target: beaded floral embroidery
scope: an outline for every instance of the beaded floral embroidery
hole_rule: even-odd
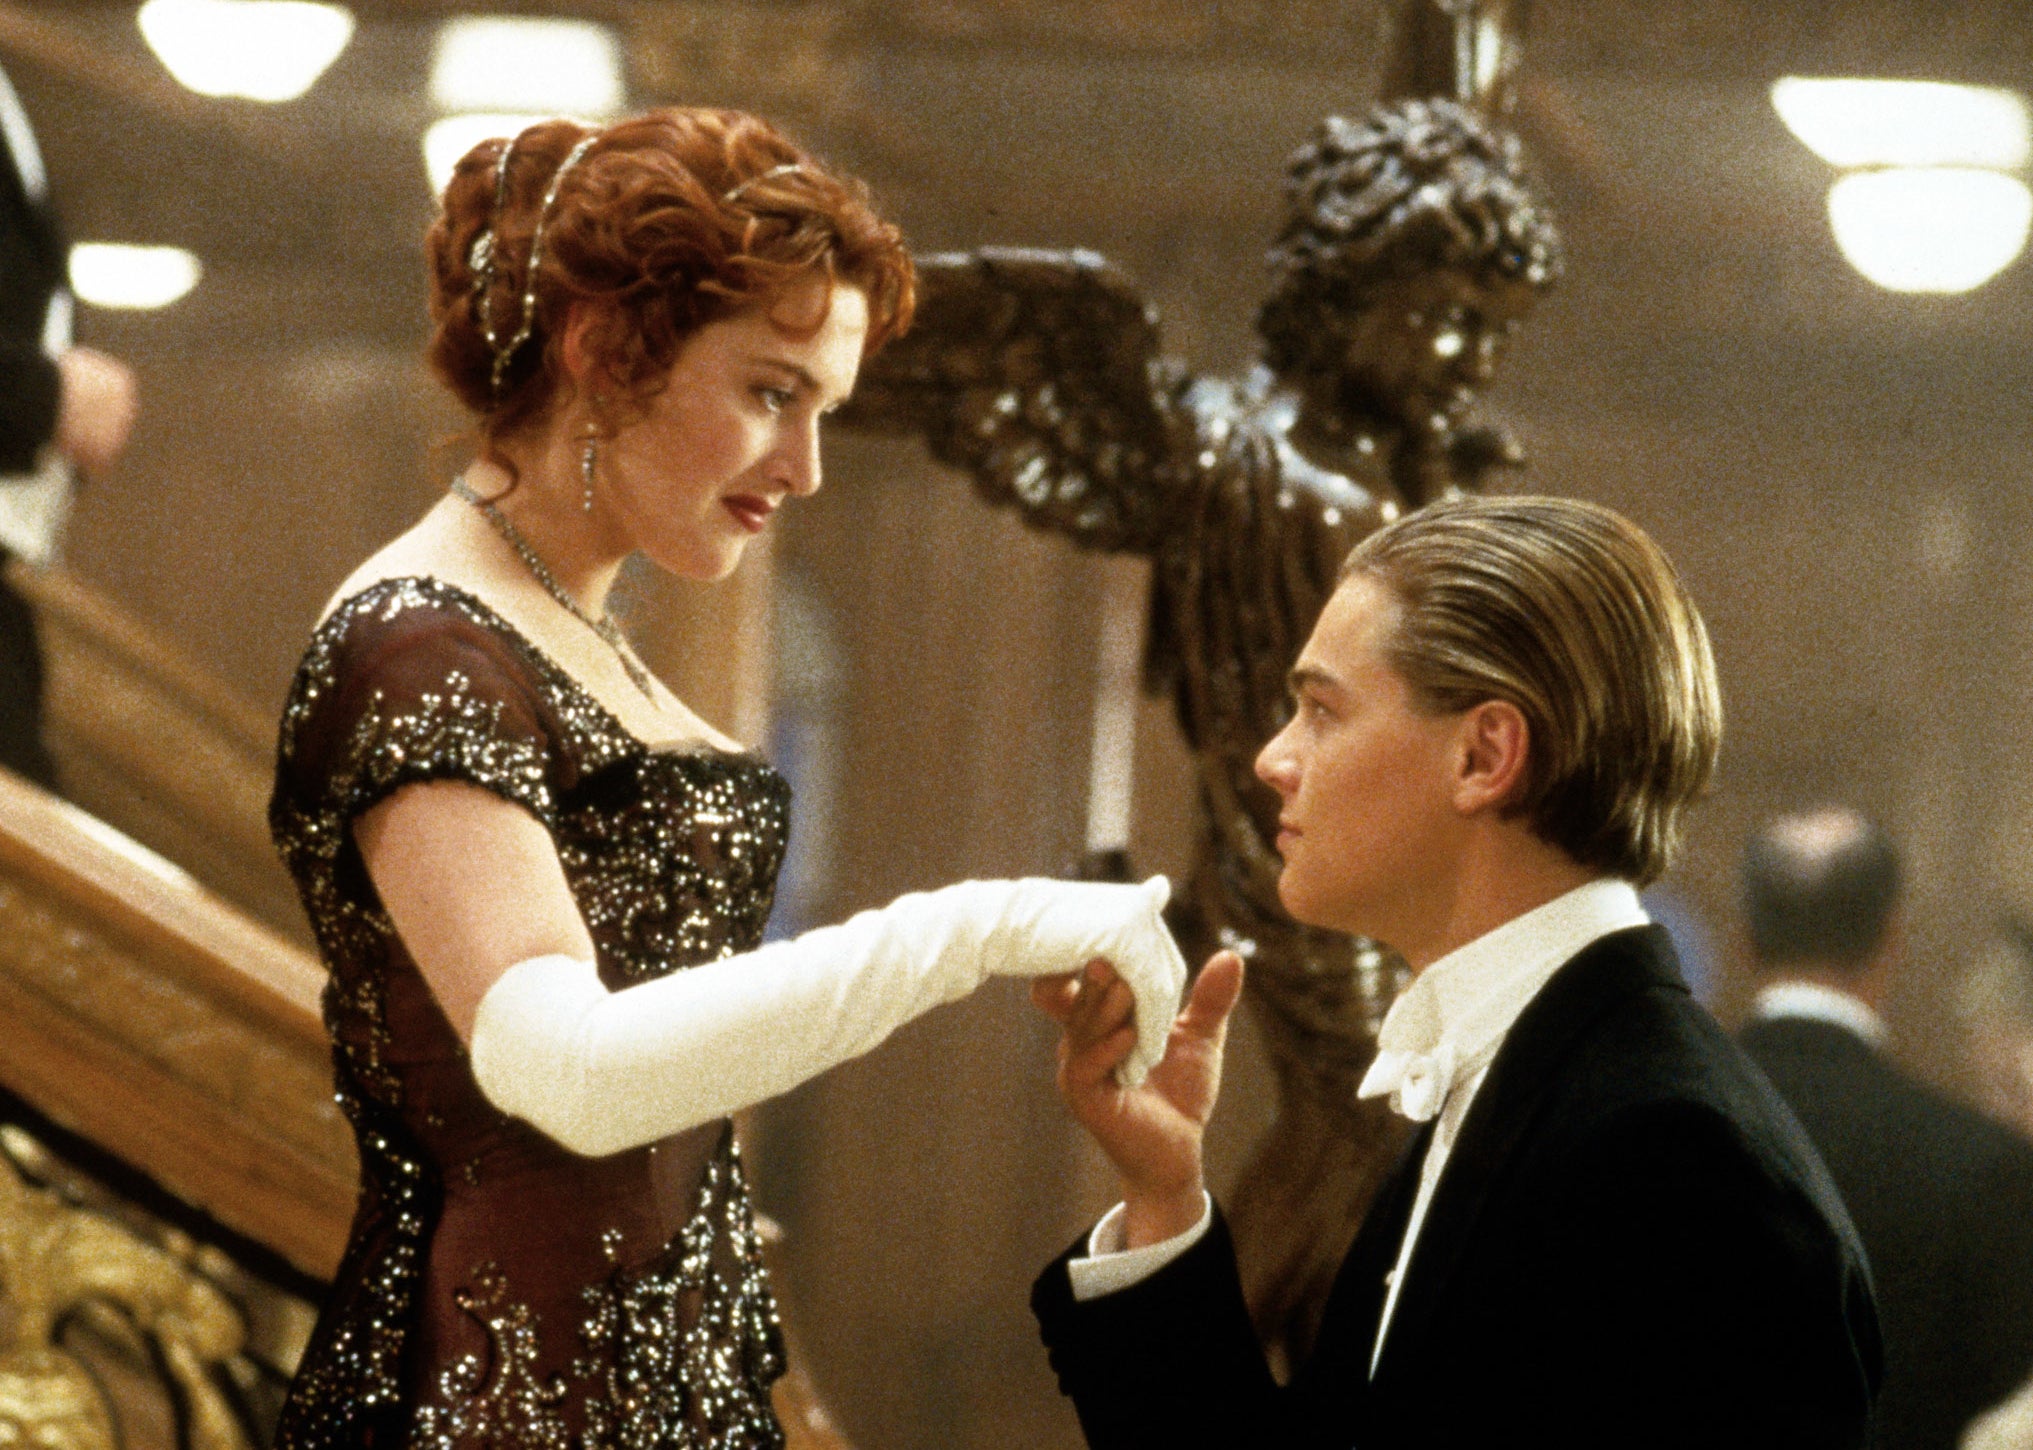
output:
[[[315,632],[282,716],[271,825],[331,972],[325,999],[339,1097],[360,1142],[364,1206],[333,1296],[293,1386],[276,1442],[284,1450],[411,1444],[429,1450],[774,1450],[784,1442],[769,1403],[769,1386],[783,1371],[781,1339],[730,1124],[706,1167],[691,1217],[659,1254],[583,1287],[580,1323],[547,1324],[516,1298],[511,1266],[481,1266],[457,1295],[458,1309],[485,1331],[487,1352],[433,1368],[423,1404],[407,1404],[405,1352],[448,1171],[477,1184],[480,1164],[433,1162],[421,1125],[443,1125],[408,1102],[387,1015],[390,971],[413,971],[351,845],[352,820],[402,785],[447,778],[474,783],[528,809],[550,832],[611,986],[647,979],[759,945],[787,835],[788,786],[754,756],[649,751],[588,693],[471,594],[429,579],[397,579],[374,585],[344,602]],[[541,729],[509,714],[456,662],[400,699],[351,675],[359,639],[437,616],[487,632],[521,667]],[[557,1335],[572,1356],[566,1373],[539,1370]],[[351,720],[329,713],[356,697]],[[317,741],[317,769],[301,755]]]

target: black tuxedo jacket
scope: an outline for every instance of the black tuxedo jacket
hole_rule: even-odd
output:
[[[1420,1233],[1373,1380],[1369,1364],[1385,1288],[1416,1190],[1423,1133],[1380,1196],[1342,1266],[1312,1358],[1284,1389],[1274,1383],[1250,1327],[1227,1231],[1220,1221],[1195,1248],[1140,1285],[1085,1303],[1074,1302],[1064,1255],[1041,1276],[1032,1298],[1054,1366],[1095,1450],[1385,1450],[1401,1447],[1699,1447],[1704,1450],[1862,1446],[1879,1373],[1877,1329],[1864,1259],[1838,1196],[1796,1122],[1735,1045],[1688,996],[1664,931],[1649,926],[1603,937],[1561,968],[1512,1027],[1468,1113]]]
[[[46,202],[30,198],[10,148],[0,139],[0,474],[23,474],[34,468],[40,451],[56,431],[60,400],[60,375],[42,347],[45,320],[53,294],[65,281],[68,252],[54,212]],[[34,620],[25,599],[0,580],[0,764],[54,790],[56,773],[40,734],[43,666]],[[0,547],[0,564],[6,561],[8,551]]]
[[[1837,1026],[1795,1018],[1753,1023],[1739,1038],[1807,1128],[1848,1205],[1872,1265],[1885,1347],[1885,1376],[1873,1442],[1885,1450],[1953,1450],[1969,1420],[2033,1376],[2033,1150],[2013,1133],[1908,1078],[1859,1038]]]
[[[52,295],[65,281],[68,253],[55,214],[46,201],[31,200],[10,150],[0,139],[0,473],[25,473],[34,467],[39,450],[53,436],[58,416],[59,380],[55,366],[42,352],[44,321]]]

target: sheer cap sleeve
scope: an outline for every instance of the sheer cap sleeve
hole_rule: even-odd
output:
[[[300,811],[341,825],[358,817],[405,785],[443,780],[470,782],[524,808],[554,830],[557,798],[575,776],[556,711],[513,638],[418,581],[403,580],[372,587],[341,605],[318,632],[285,710],[279,743],[278,808],[289,798]]]

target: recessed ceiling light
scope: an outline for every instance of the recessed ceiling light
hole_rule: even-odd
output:
[[[1838,245],[1853,266],[1878,286],[1901,293],[1966,293],[1988,282],[2023,252],[2033,225],[2033,194],[2022,181],[1993,171],[1939,168],[1867,171],[1841,178],[1830,191],[1828,208]]]
[[[2026,97],[2013,90],[1922,81],[1786,77],[1772,87],[1773,104],[1790,131],[1825,160],[1838,167],[1979,167],[2010,171],[2024,169],[2033,150],[2033,126]]]
[[[121,309],[155,309],[169,306],[189,293],[201,277],[202,268],[196,256],[182,248],[105,243],[79,243],[70,249],[68,268],[71,290],[81,300],[93,306]]]
[[[346,47],[355,29],[352,13],[342,6],[298,0],[147,0],[136,16],[145,39],[172,75],[187,88],[204,95],[237,97],[272,103],[293,100],[303,95]]]
[[[513,17],[463,17],[446,21],[437,32],[429,84],[431,99],[441,112],[536,112],[600,117],[614,114],[623,108],[625,92],[620,49],[613,31],[605,25],[581,20]]]

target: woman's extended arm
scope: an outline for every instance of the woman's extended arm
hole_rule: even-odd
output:
[[[544,826],[521,809],[471,786],[435,783],[405,788],[359,819],[355,835],[384,906],[453,1025],[472,1049],[475,1078],[490,1100],[578,1152],[603,1154],[659,1138],[775,1095],[873,1046],[915,1015],[968,993],[990,974],[1037,976],[1074,971],[1091,959],[1107,959],[1137,994],[1139,1042],[1132,1077],[1161,1057],[1185,977],[1184,963],[1162,923],[1163,882],[1126,886],[1041,880],[971,882],[907,897],[838,925],[611,993],[597,979],[591,942]]]

